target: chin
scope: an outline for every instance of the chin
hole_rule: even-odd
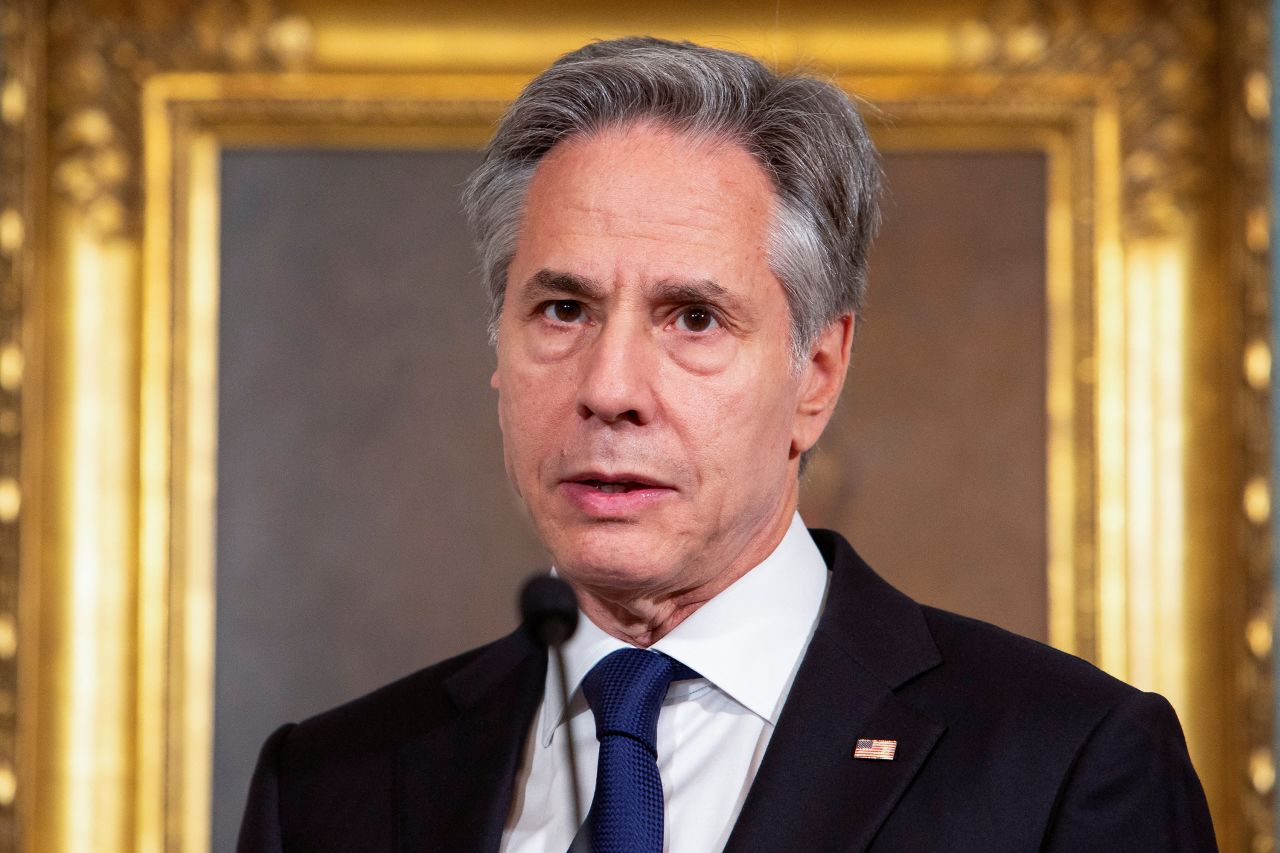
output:
[[[569,582],[599,589],[636,590],[667,585],[675,571],[677,561],[670,547],[670,541],[663,543],[660,538],[637,530],[592,530],[579,535],[562,536],[552,549],[557,571]]]

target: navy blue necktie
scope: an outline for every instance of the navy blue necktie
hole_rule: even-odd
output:
[[[590,829],[591,853],[661,853],[663,841],[664,799],[656,757],[656,727],[661,706],[671,681],[699,677],[693,670],[660,653],[633,648],[615,651],[599,662],[585,677],[582,690],[594,714],[600,746],[595,794],[585,823]]]

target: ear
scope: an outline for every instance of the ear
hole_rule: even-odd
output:
[[[814,446],[831,418],[844,383],[850,361],[856,317],[851,313],[843,315],[829,325],[815,341],[803,369],[791,443],[791,452],[794,458]]]

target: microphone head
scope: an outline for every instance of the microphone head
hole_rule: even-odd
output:
[[[545,646],[558,646],[570,638],[576,629],[579,615],[576,595],[568,583],[551,575],[537,575],[526,582],[520,594],[520,609],[524,630],[539,644]]]

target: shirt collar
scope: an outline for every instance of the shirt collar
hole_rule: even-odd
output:
[[[775,724],[796,669],[817,625],[827,585],[827,566],[797,512],[784,536],[768,557],[721,593],[709,600],[650,648],[686,664],[726,694],[771,725]],[[594,665],[610,653],[630,645],[606,633],[581,613],[578,629],[563,649],[571,708],[582,680]],[[565,712],[557,689],[545,691],[540,735],[544,745],[549,743]]]

